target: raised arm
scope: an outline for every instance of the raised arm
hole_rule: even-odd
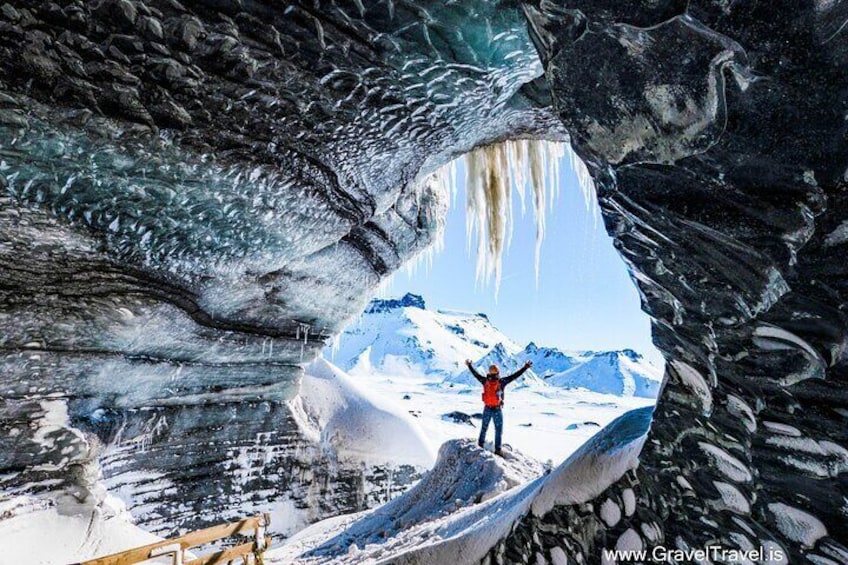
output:
[[[473,366],[471,360],[466,360],[465,363],[471,373],[481,384],[485,384],[485,379]]]
[[[521,368],[514,373],[502,379],[502,384],[505,386],[509,384],[518,378],[526,372],[532,365],[532,361],[527,361]]]

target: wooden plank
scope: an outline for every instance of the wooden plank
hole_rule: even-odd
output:
[[[131,565],[148,560],[151,550],[179,543],[183,550],[241,533],[246,534],[255,532],[260,520],[264,518],[267,525],[267,518],[263,515],[258,515],[236,522],[214,526],[201,530],[189,533],[181,537],[165,540],[126,551],[82,562],[77,565]]]
[[[185,565],[218,565],[229,561],[239,557],[244,557],[253,553],[254,546],[254,542],[250,542],[222,550],[197,559],[186,562]]]

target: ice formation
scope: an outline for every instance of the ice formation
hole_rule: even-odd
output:
[[[564,161],[571,167],[587,208],[597,222],[598,208],[594,184],[585,163],[574,152],[569,143],[535,139],[518,139],[484,145],[473,150],[439,168],[425,180],[437,188],[440,194],[450,195],[450,203],[454,206],[458,191],[457,178],[458,161],[463,160],[465,172],[466,208],[466,241],[469,251],[475,243],[477,283],[493,282],[496,296],[500,285],[503,255],[511,242],[514,220],[513,191],[518,195],[522,216],[526,211],[527,190],[530,190],[536,229],[534,266],[537,282],[539,273],[541,248],[545,235],[547,216],[554,211],[561,184],[560,170]],[[405,265],[408,272],[414,272],[423,265],[427,269],[444,246],[443,230],[440,226],[433,244]]]
[[[540,251],[545,232],[545,223],[549,205],[552,209],[559,187],[560,162],[565,152],[564,144],[538,140],[514,140],[488,145],[475,149],[466,155],[466,186],[467,236],[469,240],[476,236],[477,246],[477,280],[493,280],[496,295],[500,285],[503,254],[510,240],[513,220],[512,199],[513,189],[520,195],[523,212],[526,186],[530,186],[536,225],[536,245],[535,268],[538,277]]]

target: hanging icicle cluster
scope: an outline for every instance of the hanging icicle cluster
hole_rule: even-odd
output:
[[[569,144],[539,140],[515,140],[481,147],[465,155],[466,189],[466,240],[469,252],[473,241],[477,241],[476,275],[478,281],[494,281],[496,297],[499,291],[502,272],[502,259],[511,242],[513,223],[513,190],[519,195],[522,216],[526,210],[527,189],[529,184],[536,227],[535,256],[535,275],[538,283],[541,246],[546,232],[546,214],[551,211],[559,194],[561,161],[567,157],[579,183],[587,209],[592,211],[597,222],[596,195],[592,179],[584,163],[572,150]],[[428,182],[434,182],[441,193],[450,197],[453,206],[457,192],[457,161],[451,161],[433,173]],[[414,272],[422,266],[428,267],[444,245],[443,232],[439,232],[433,245],[407,264],[408,273]]]
[[[466,225],[469,244],[475,235],[477,243],[477,280],[494,280],[496,296],[499,290],[502,271],[502,257],[510,242],[513,224],[512,209],[512,191],[514,187],[519,196],[523,213],[525,209],[526,187],[530,185],[536,226],[535,272],[538,279],[541,244],[544,238],[546,214],[558,195],[560,163],[567,149],[570,154],[570,148],[566,144],[537,140],[517,140],[481,147],[466,155],[466,172],[467,210]],[[575,169],[582,184],[586,178],[589,184],[583,188],[584,197],[590,192],[594,197],[594,190],[584,164],[571,153],[571,165],[583,167],[581,172]]]

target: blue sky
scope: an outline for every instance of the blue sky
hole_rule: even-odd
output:
[[[461,164],[458,168],[458,193],[447,219],[444,250],[435,256],[430,267],[420,266],[411,274],[402,269],[382,292],[381,296],[400,296],[407,292],[419,293],[426,299],[428,307],[484,312],[499,329],[522,345],[534,340],[537,344],[573,350],[601,350],[631,348],[641,353],[661,367],[662,359],[651,343],[649,318],[641,311],[637,291],[605,230],[598,210],[587,210],[574,173],[566,159],[561,163],[560,194],[548,216],[547,233],[542,246],[538,288],[534,276],[535,221],[528,197],[526,215],[522,216],[517,194],[513,202],[515,220],[512,243],[504,258],[502,283],[497,301],[492,284],[482,285],[475,282],[475,251],[468,252],[465,230],[465,171]]]

